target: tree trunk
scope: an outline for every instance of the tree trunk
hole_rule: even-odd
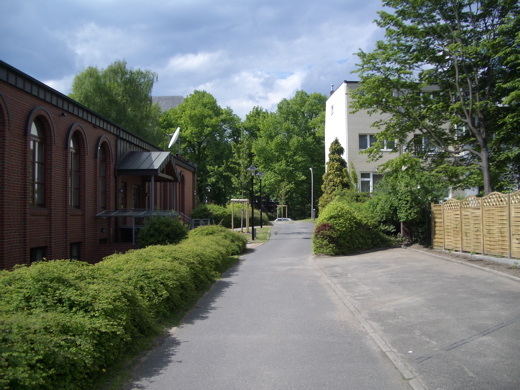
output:
[[[484,191],[484,195],[489,195],[492,191],[491,175],[490,171],[489,152],[486,144],[482,149],[481,154],[481,169],[483,176]]]

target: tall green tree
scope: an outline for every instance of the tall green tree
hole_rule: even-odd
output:
[[[180,134],[181,154],[189,161],[197,164],[197,196],[199,202],[203,202],[208,195],[212,202],[219,204],[225,204],[230,196],[230,191],[232,187],[230,162],[232,153],[230,141],[234,133],[238,129],[240,120],[228,109],[222,109],[212,95],[204,91],[193,91],[180,105],[165,112],[160,119],[162,131],[166,134],[172,134],[177,127],[181,127]],[[208,192],[207,186],[211,188]]]
[[[69,96],[80,103],[97,112],[111,121],[152,143],[158,145],[161,141],[163,136],[159,127],[160,108],[152,103],[151,93],[154,84],[157,80],[157,74],[148,70],[129,69],[125,60],[116,61],[105,69],[100,69],[96,67],[89,67],[79,74],[75,76],[72,87],[72,92]]]
[[[313,168],[315,181],[315,198],[320,192],[321,178],[324,171],[323,157],[324,141],[324,119],[326,96],[316,93],[309,94],[303,91],[297,91],[294,97],[290,99],[284,99],[278,104],[276,112],[270,113],[265,115],[261,114],[259,119],[256,123],[258,131],[252,146],[253,164],[266,174],[263,180],[263,192],[281,204],[287,204],[289,212],[292,218],[305,218],[310,216],[311,188],[311,172],[308,168]]]
[[[347,189],[351,186],[352,181],[348,174],[346,161],[343,158],[344,149],[337,138],[330,144],[326,171],[323,176],[322,191],[323,192],[319,200],[318,206],[320,211],[324,209],[326,205],[334,199],[334,195],[338,190]]]
[[[378,139],[397,139],[411,150],[414,146],[411,135],[419,133],[421,145],[429,144],[434,148],[418,148],[415,152],[437,168],[443,166],[445,176],[461,186],[482,186],[485,194],[514,184],[505,179],[509,170],[518,168],[520,111],[518,109],[520,68],[519,51],[520,46],[519,5],[516,0],[386,0],[383,5],[392,9],[388,12],[382,10],[376,23],[386,30],[386,40],[377,42],[375,50],[369,53],[361,51],[357,54],[361,60],[358,70],[362,86],[353,94],[356,108],[389,115],[373,124],[381,130]],[[377,159],[381,144],[375,144],[370,151],[372,157]]]
[[[381,170],[384,174],[382,179],[376,187],[373,196],[367,201],[367,208],[378,221],[391,232],[397,228],[404,239],[427,243],[430,235],[429,227],[430,227],[429,206],[431,202],[437,202],[446,197],[448,190],[448,185],[443,175],[435,171],[425,174],[420,158],[413,157],[410,153],[405,153],[381,165]]]

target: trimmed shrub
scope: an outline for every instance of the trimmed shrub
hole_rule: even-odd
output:
[[[94,378],[131,346],[131,341],[150,334],[152,322],[133,291],[92,266],[76,261],[60,260],[48,262],[37,263],[29,267],[21,267],[13,271],[3,271],[0,275],[0,322],[2,351],[0,357],[0,384],[6,388],[56,388],[69,389],[90,387]]]
[[[148,219],[144,227],[140,229],[137,235],[137,240],[142,248],[152,245],[161,245],[176,244],[186,237],[189,228],[179,219],[171,216],[153,216]]]
[[[98,387],[105,371],[118,362],[127,354],[136,351],[148,337],[158,334],[160,320],[184,309],[196,298],[200,291],[208,287],[231,262],[230,254],[238,254],[238,248],[245,248],[244,238],[239,234],[211,226],[203,228],[176,245],[152,246],[122,254],[114,254],[95,266],[80,261],[60,260],[38,263],[0,272],[0,388],[19,389],[89,389]]]
[[[210,225],[208,226],[202,226],[192,230],[188,233],[188,237],[190,238],[206,236],[219,236],[223,238],[226,242],[227,250],[229,255],[236,255],[241,253],[245,250],[247,243],[247,238],[244,236],[231,231],[223,226],[215,225]]]
[[[364,216],[362,212],[363,206],[359,204],[357,210],[351,205],[343,201],[336,199],[327,205],[318,218],[313,235],[313,249],[315,254],[338,255],[350,254],[362,250],[366,250],[379,247],[386,247],[392,244],[391,239],[380,232],[373,224],[370,218]]]

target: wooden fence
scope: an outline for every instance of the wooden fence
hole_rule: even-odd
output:
[[[485,197],[481,198],[470,196],[462,201],[451,199],[441,204],[432,204],[432,244],[435,249],[440,249],[507,257],[520,258],[520,191],[510,194],[505,194],[494,192]]]

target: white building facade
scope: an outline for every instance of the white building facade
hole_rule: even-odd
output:
[[[382,150],[382,159],[370,162],[367,154],[361,153],[376,142],[377,129],[371,126],[375,121],[385,117],[376,114],[370,115],[364,110],[352,113],[350,92],[358,88],[360,83],[352,81],[344,81],[337,89],[332,91],[326,105],[325,136],[325,163],[327,163],[330,144],[337,138],[344,149],[343,157],[347,163],[349,168],[353,165],[358,175],[358,183],[360,192],[372,192],[376,183],[382,178],[378,166],[387,161],[398,156],[398,152],[393,152],[394,142],[387,142]]]

